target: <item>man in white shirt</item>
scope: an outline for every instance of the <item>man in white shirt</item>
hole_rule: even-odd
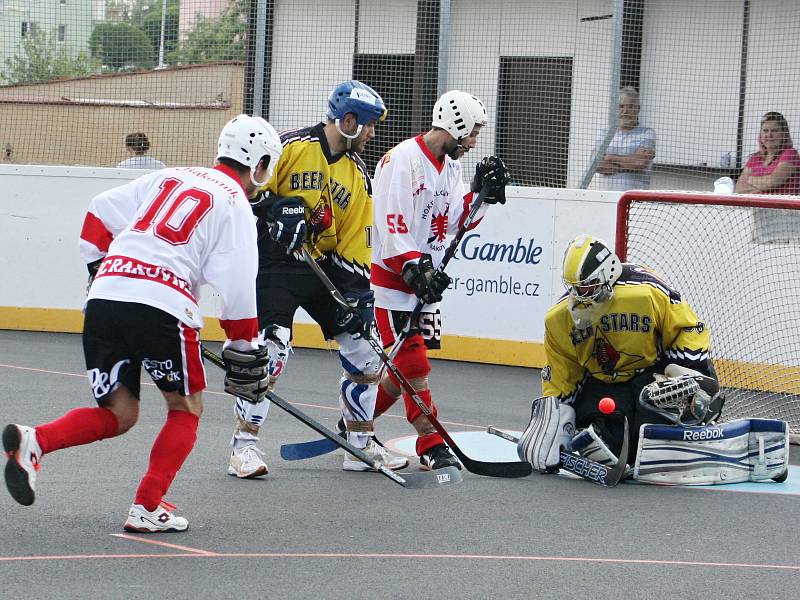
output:
[[[638,92],[633,87],[625,87],[619,93],[619,121],[617,130],[596,170],[601,176],[602,189],[622,191],[632,189],[650,189],[652,163],[655,156],[656,135],[652,128],[639,126],[640,101]],[[607,130],[603,130],[600,135],[598,147],[605,137]]]
[[[274,129],[261,118],[240,115],[229,122],[220,134],[216,168],[190,167],[155,171],[92,199],[81,231],[80,252],[90,272],[91,284],[86,303],[83,341],[88,377],[97,406],[76,408],[54,421],[34,428],[9,423],[1,435],[8,460],[4,477],[10,493],[20,504],[31,505],[35,498],[35,481],[44,454],[121,435],[137,423],[140,405],[140,374],[143,367],[164,396],[168,410],[166,421],[151,450],[149,466],[140,483],[123,528],[142,533],[187,530],[189,521],[173,514],[174,507],[162,500],[172,481],[194,446],[206,380],[199,337],[202,318],[195,293],[204,282],[214,287],[223,299],[220,322],[228,338],[222,352],[226,363],[225,390],[255,403],[265,400],[269,378],[267,350],[258,336],[255,294],[257,266],[257,233],[249,201],[267,181],[283,149]]]
[[[447,248],[446,235],[456,233],[468,216],[474,196],[487,186],[483,198],[486,204],[505,203],[505,185],[509,173],[498,157],[485,158],[479,163],[469,191],[463,185],[460,158],[477,144],[477,137],[487,120],[485,107],[479,98],[455,89],[442,95],[434,106],[431,129],[427,133],[405,140],[384,155],[376,168],[373,186],[374,208],[371,284],[375,294],[375,318],[384,348],[392,346],[418,302],[425,303],[418,319],[396,353],[395,363],[433,414],[438,415],[428,385],[429,362],[426,348],[439,348],[440,326],[439,302],[451,279],[438,269]],[[460,465],[427,418],[408,395],[404,394],[407,418],[417,431],[416,449],[423,471]],[[384,413],[401,395],[399,381],[385,375],[379,386],[375,415]],[[483,204],[476,214],[475,226],[488,208]]]

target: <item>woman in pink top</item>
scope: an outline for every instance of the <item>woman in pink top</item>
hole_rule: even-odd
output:
[[[784,116],[777,112],[768,112],[762,117],[758,141],[760,150],[749,157],[736,184],[735,192],[745,194],[755,193],[764,194],[787,194],[796,195],[800,194],[800,154],[794,149],[787,122]]]

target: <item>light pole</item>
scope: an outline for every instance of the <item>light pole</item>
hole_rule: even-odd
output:
[[[164,60],[165,38],[166,15],[167,5],[167,0],[162,0],[162,9],[161,20],[160,35],[159,50],[158,69],[162,69],[165,67]]]

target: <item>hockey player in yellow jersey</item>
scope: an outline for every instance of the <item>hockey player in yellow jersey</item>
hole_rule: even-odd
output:
[[[631,453],[622,459],[632,462],[636,455],[639,428],[644,423],[698,425],[710,422],[720,415],[723,402],[710,356],[710,338],[708,329],[677,290],[653,271],[642,265],[623,263],[605,243],[590,235],[580,235],[569,244],[564,257],[562,278],[567,292],[545,315],[545,345],[546,363],[541,373],[543,397],[534,401],[531,420],[518,445],[519,457],[543,472],[557,470],[559,449],[565,447],[588,454],[596,461],[614,463],[622,445],[623,421],[618,415],[604,415],[597,406],[600,399],[610,396],[615,402],[617,411],[628,418]],[[576,428],[584,435],[574,436]]]
[[[406,467],[407,459],[392,455],[373,439],[373,418],[381,363],[365,338],[373,328],[373,293],[370,289],[370,231],[372,220],[372,186],[360,153],[374,136],[377,124],[385,119],[388,111],[378,92],[363,83],[353,80],[336,85],[327,98],[326,121],[312,126],[282,132],[283,153],[263,196],[252,206],[259,223],[259,269],[257,291],[259,325],[269,345],[271,385],[275,385],[290,356],[293,318],[300,306],[318,323],[326,340],[336,340],[343,370],[338,393],[349,442],[392,470]],[[255,406],[238,400],[235,406],[236,423],[227,473],[242,478],[260,477],[268,472],[256,443],[270,403]],[[305,247],[355,309],[351,312],[342,311],[298,251]],[[370,467],[346,453],[342,468],[362,472]]]

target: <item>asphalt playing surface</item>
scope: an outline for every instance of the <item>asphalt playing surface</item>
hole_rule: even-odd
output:
[[[209,385],[195,448],[166,496],[191,523],[185,534],[127,535],[121,527],[166,410],[154,385],[143,384],[141,418],[136,427],[124,436],[44,456],[34,506],[22,507],[0,489],[0,598],[121,598],[157,600],[162,598],[469,599],[495,598],[594,599],[703,597],[708,598],[797,598],[800,587],[800,546],[797,533],[798,496],[763,493],[720,493],[725,486],[701,489],[622,485],[609,490],[586,482],[535,474],[523,479],[495,479],[464,472],[463,482],[443,489],[406,490],[380,474],[343,472],[341,451],[304,461],[286,462],[279,457],[280,444],[318,439],[319,435],[274,406],[260,439],[271,473],[262,480],[238,480],[226,474],[232,420],[231,399],[222,393],[222,372],[207,363]],[[0,427],[10,422],[32,425],[52,420],[75,406],[94,405],[85,376],[80,335],[0,331]],[[540,392],[537,370],[433,360],[432,386],[442,424],[452,432],[482,432],[489,424],[518,431],[527,424],[530,402]],[[275,391],[332,429],[339,415],[336,399],[340,366],[334,352],[297,349]],[[413,434],[398,405],[376,423],[379,438],[397,440]],[[461,448],[476,460],[502,460],[481,454],[481,446]]]

